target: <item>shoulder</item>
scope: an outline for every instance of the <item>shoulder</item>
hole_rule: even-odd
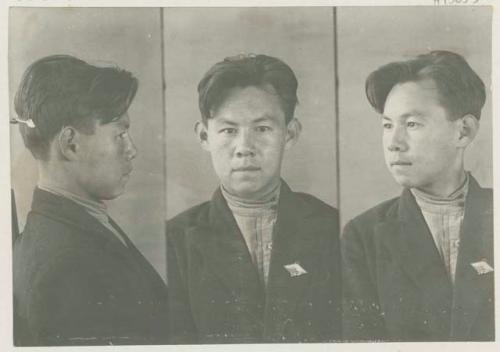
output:
[[[339,213],[337,209],[331,206],[319,199],[314,196],[307,193],[297,192],[292,192],[291,200],[300,206],[301,210],[314,216],[323,217],[333,218],[338,220]]]
[[[491,188],[483,188],[479,186],[477,187],[472,187],[470,188],[470,192],[474,194],[471,195],[478,197],[478,200],[485,204],[492,205],[493,203],[493,189]]]
[[[167,232],[167,236],[171,237],[176,233],[182,232],[186,229],[195,226],[199,225],[201,223],[208,223],[208,215],[211,201],[206,201],[190,208],[184,211],[179,214],[168,220],[166,224]]]
[[[38,256],[47,257],[57,256],[58,252],[69,250],[73,248],[77,248],[81,251],[91,242],[92,237],[87,234],[90,230],[73,224],[49,217],[45,215],[36,213],[29,213],[26,225],[22,233],[17,240],[14,247],[19,251],[24,252],[24,257],[33,259]]]
[[[365,211],[348,222],[344,229],[345,234],[351,230],[355,230],[362,231],[366,230],[371,231],[374,225],[376,224],[394,219],[397,217],[397,213],[400,196],[384,201],[373,207]]]
[[[17,240],[13,250],[13,268],[14,290],[15,294],[25,297],[22,291],[26,290],[26,298],[33,297],[27,292],[36,292],[37,296],[42,296],[39,291],[41,287],[56,287],[60,290],[66,287],[73,289],[77,287],[83,289],[96,279],[99,273],[110,269],[109,260],[102,254],[103,248],[91,240],[89,236],[69,225],[55,221],[49,218],[42,219],[36,218],[27,223],[25,230]],[[31,287],[32,291],[27,289]]]
[[[95,241],[95,236],[91,235],[90,227],[86,229],[68,222],[61,221],[42,214],[34,213],[30,213],[24,230],[14,244],[14,250],[13,254],[15,262],[24,266],[29,266],[35,269],[50,263],[70,261],[77,262],[94,255],[92,253],[101,251],[100,243]],[[90,258],[87,262],[93,262]]]

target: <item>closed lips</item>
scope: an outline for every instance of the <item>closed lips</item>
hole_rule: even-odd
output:
[[[394,161],[396,162],[391,162],[390,164],[391,166],[400,165],[411,165],[411,162],[403,161]]]
[[[234,168],[233,171],[256,171],[261,169],[259,167],[251,166],[247,166],[249,167],[244,167]]]

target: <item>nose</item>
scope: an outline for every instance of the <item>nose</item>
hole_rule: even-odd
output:
[[[127,158],[128,160],[132,160],[137,156],[137,152],[138,152],[137,148],[131,137],[131,136],[128,137],[129,141],[127,151]]]
[[[255,156],[254,138],[251,132],[247,130],[242,130],[239,134],[235,141],[235,153],[238,158],[251,156],[251,157]]]
[[[391,151],[407,151],[406,133],[405,129],[401,126],[397,126],[399,127],[395,127],[389,132],[389,136],[387,136],[389,139],[388,150]]]

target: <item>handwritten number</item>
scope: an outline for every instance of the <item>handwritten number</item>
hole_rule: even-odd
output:
[[[462,5],[473,4],[477,4],[481,1],[479,0],[441,0],[434,0],[434,5],[438,6],[441,5]]]

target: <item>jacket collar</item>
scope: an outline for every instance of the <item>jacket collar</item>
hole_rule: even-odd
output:
[[[113,247],[117,245],[123,245],[105,226],[87,212],[84,207],[67,198],[41,189],[37,187],[34,191],[31,212],[38,213],[58,221],[77,228],[81,231],[87,234],[103,244]]]
[[[274,231],[273,245],[267,291],[263,288],[260,282],[256,267],[252,262],[247,246],[235,220],[220,190],[216,189],[209,206],[208,216],[203,215],[187,232],[188,245],[196,246],[202,254],[213,272],[217,274],[228,290],[236,293],[242,297],[259,297],[255,303],[263,308],[270,305],[273,300],[280,299],[282,303],[281,307],[289,311],[293,310],[296,305],[298,298],[302,296],[310,278],[309,274],[295,277],[291,277],[284,265],[300,262],[303,266],[307,265],[304,260],[316,259],[310,250],[313,243],[310,239],[314,231],[322,231],[315,228],[315,222],[304,222],[311,216],[312,210],[303,201],[292,192],[286,183],[282,181],[278,206],[278,216]]]
[[[480,187],[475,179],[471,176],[465,203],[464,221],[461,229],[459,254],[457,264],[455,283],[453,287],[424,218],[412,194],[408,189],[404,190],[398,202],[388,210],[385,216],[386,220],[376,225],[375,230],[376,240],[389,250],[392,256],[398,260],[399,264],[425,296],[435,299],[432,303],[437,307],[444,307],[449,306],[452,312],[451,337],[466,336],[474,321],[474,319],[489,293],[494,274],[479,275],[470,264],[484,259],[493,267],[493,228],[492,221],[493,217],[491,192]]]
[[[404,189],[400,198],[386,213],[386,220],[376,225],[375,230],[375,240],[388,250],[390,256],[396,260],[401,268],[408,276],[425,297],[433,297],[433,303],[438,310],[445,306],[451,308],[451,281],[423,216],[414,198],[409,189]],[[391,290],[391,287],[383,287],[382,290]]]
[[[134,265],[139,264],[151,277],[155,277],[153,282],[163,283],[160,277],[151,265],[140,252],[120,227],[116,223],[113,219],[109,218],[110,223],[116,231],[120,233],[127,245],[126,246],[107,228],[99,221],[87,212],[84,207],[67,198],[41,189],[37,187],[34,191],[31,212],[40,214],[73,227],[77,228],[80,232],[98,242],[100,247],[111,255],[117,255],[124,258]]]

